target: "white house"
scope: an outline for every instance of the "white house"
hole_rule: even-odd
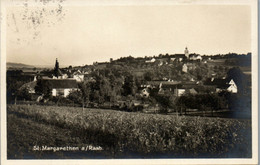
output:
[[[237,93],[238,91],[237,86],[233,80],[234,79],[231,79],[228,84],[231,85],[227,88],[227,92],[228,91],[232,93]]]
[[[52,90],[52,96],[60,96],[67,97],[71,91],[78,90],[78,86],[76,80],[72,79],[44,79],[42,80],[44,85],[48,85]]]
[[[184,92],[187,90],[183,89],[174,89],[174,95],[177,96],[181,96],[186,93]]]
[[[189,57],[190,60],[197,60],[201,61],[202,59],[201,55],[195,54],[191,54]]]
[[[79,69],[78,71],[74,72],[73,75],[73,80],[74,78],[77,82],[81,82],[84,81],[84,73],[83,75]]]
[[[80,75],[76,74],[78,75],[73,75],[73,80],[74,78],[77,82],[81,82],[84,81],[84,75]]]
[[[176,58],[170,58],[171,61],[175,61]]]
[[[150,60],[144,61],[147,63],[153,63],[157,60],[154,58],[153,58]]]
[[[188,72],[188,68],[186,64],[183,64],[182,68],[182,72],[188,73],[186,72]]]
[[[141,96],[146,98],[149,97],[150,93],[149,94],[149,89],[148,88],[144,88],[143,90],[142,88],[141,95]]]
[[[216,92],[227,91],[233,93],[237,93],[238,91],[237,85],[236,84],[233,79],[227,80],[226,78],[220,79],[211,78],[207,83],[206,81],[206,85],[209,85],[216,86]]]

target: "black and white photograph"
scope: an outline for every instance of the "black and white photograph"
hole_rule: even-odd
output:
[[[258,158],[258,115],[258,88],[257,7],[257,0],[228,1],[198,0],[194,1],[186,0],[146,0],[142,1],[118,0],[106,1],[76,0],[3,0],[1,10],[1,163],[16,164],[22,160],[32,164],[53,164],[55,160],[63,165],[68,160],[75,164],[107,163],[144,164],[171,164],[175,163],[188,164],[258,164]]]

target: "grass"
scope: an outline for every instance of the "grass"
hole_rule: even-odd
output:
[[[8,105],[8,125],[7,129],[8,137],[8,158],[108,158],[204,158],[248,158],[252,156],[251,149],[251,120],[228,119],[212,118],[190,117],[179,117],[171,115],[164,115],[122,112],[118,111],[108,110],[87,109],[84,111],[80,108],[46,106]],[[32,147],[36,145],[44,145],[57,147],[66,146],[85,146],[89,145],[102,147],[102,151],[76,151],[70,152],[66,151],[60,152],[33,151]]]
[[[58,127],[53,125],[45,124],[26,119],[27,118],[21,118],[14,114],[8,114],[8,144],[7,142],[8,152],[7,150],[8,159],[26,159],[51,158],[55,159],[62,158],[78,159],[85,158],[108,158],[109,153],[102,151],[103,152],[98,151],[70,152],[67,151],[63,152],[43,151],[41,152],[33,150],[33,146],[69,146],[78,147],[85,146],[89,145],[89,142],[83,138],[78,137],[74,130],[67,129]]]

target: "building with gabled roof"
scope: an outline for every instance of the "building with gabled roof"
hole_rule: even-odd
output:
[[[154,58],[148,60],[146,60],[145,63],[153,63],[157,60]]]
[[[47,85],[51,88],[52,92],[52,96],[60,96],[67,97],[71,91],[78,90],[78,85],[75,79],[42,79],[39,81],[42,81],[42,84]]]
[[[225,79],[215,78],[210,78],[205,81],[204,85],[215,86],[216,90],[216,92],[227,91],[233,93],[237,93],[238,91],[237,85],[236,84],[233,79],[229,79],[223,78]]]
[[[79,70],[78,70],[72,74],[73,76],[73,80],[74,78],[77,82],[81,82],[84,81],[84,74]]]
[[[36,81],[33,81],[26,83],[19,88],[19,90],[27,89],[28,91],[28,93],[33,94],[35,93],[35,87],[37,83]]]
[[[182,72],[187,73],[188,72],[188,68],[186,64],[183,64],[182,68]]]
[[[201,55],[197,54],[190,54],[189,56],[189,60],[199,61],[203,60],[202,59]]]

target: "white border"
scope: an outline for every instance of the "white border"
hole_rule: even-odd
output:
[[[13,1],[3,0],[1,6],[1,164],[7,164],[14,165],[26,163],[27,164],[36,164],[40,165],[45,164],[79,164],[102,164],[106,163],[117,164],[152,164],[199,164],[258,164],[258,62],[258,26],[257,13],[258,11],[257,0],[215,0],[217,1],[209,0],[142,0],[144,1],[136,0],[109,0],[111,1],[103,0],[70,0],[65,1],[64,5],[74,6],[83,5],[153,5],[203,5],[201,4],[210,5],[251,5],[251,16],[252,24],[251,22],[252,50],[252,114],[252,143],[253,141],[252,150],[252,159],[149,159],[123,159],[81,160],[66,160],[68,159],[60,160],[7,160],[6,131],[6,71],[6,32],[5,7],[15,4],[16,5],[22,5],[22,0]]]

